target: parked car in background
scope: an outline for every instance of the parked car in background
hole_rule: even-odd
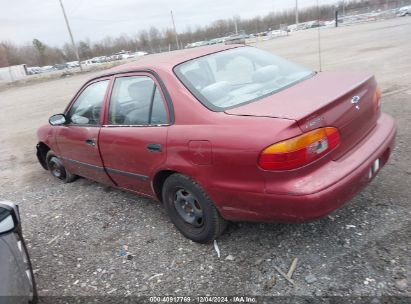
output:
[[[381,94],[373,75],[365,73],[314,72],[273,54],[252,47],[236,45],[218,45],[180,51],[145,57],[140,60],[114,68],[86,82],[61,114],[56,114],[49,119],[49,123],[38,130],[37,156],[41,165],[55,177],[64,182],[70,182],[80,176],[162,201],[172,222],[187,237],[197,242],[208,242],[219,236],[225,229],[227,220],[239,220],[281,222],[299,222],[319,218],[340,207],[368,184],[386,163],[394,146],[396,129],[393,118],[381,112]]]
[[[224,43],[225,39],[225,37],[219,37],[221,38],[216,38],[209,41],[209,44],[212,45],[217,44]]]
[[[41,73],[45,73],[54,71],[56,70],[53,66],[47,65],[49,66],[44,66],[40,67]]]
[[[29,255],[23,238],[18,207],[13,203],[6,201],[0,201],[0,302],[5,304],[8,303],[37,303],[37,294],[36,287]]]
[[[74,68],[79,67],[79,62],[77,61],[71,61],[73,62],[68,62],[66,63],[68,67],[69,68]]]
[[[35,66],[33,67],[27,67],[27,71],[28,75],[31,75],[40,74],[42,71],[40,67]]]
[[[135,58],[147,55],[149,53],[142,51],[137,51],[133,53],[130,53],[129,59],[130,58]]]
[[[244,34],[234,34],[225,38],[224,43],[227,44],[245,44],[245,41],[248,37],[248,35]]]
[[[400,8],[397,14],[397,16],[403,17],[404,16],[411,16],[411,6],[407,6]]]
[[[54,66],[53,64],[53,69],[58,70],[63,70],[68,68],[68,65],[66,64],[55,64]]]

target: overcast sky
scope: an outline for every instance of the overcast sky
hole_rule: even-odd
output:
[[[264,15],[271,11],[281,11],[295,6],[295,0],[158,0],[63,0],[75,39],[80,40],[88,38],[92,41],[97,41],[108,35],[113,37],[123,34],[133,36],[140,30],[155,26],[160,29],[171,27],[170,10],[173,10],[177,31],[184,31],[189,25],[193,30],[198,25],[205,25],[219,19],[229,18],[235,14],[245,19],[260,15]],[[69,41],[69,37],[58,0],[0,0],[0,42],[5,40],[20,44],[31,41],[35,38],[54,46],[59,46]],[[299,7],[316,5],[317,0],[299,0]],[[318,0],[322,3],[335,3],[337,0]]]

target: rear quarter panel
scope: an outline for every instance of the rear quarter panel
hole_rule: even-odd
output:
[[[258,157],[264,148],[274,143],[297,135],[302,132],[294,121],[260,117],[245,117],[233,116],[222,113],[211,113],[214,117],[212,124],[208,122],[202,123],[181,125],[177,124],[170,127],[168,135],[168,154],[167,159],[168,169],[180,172],[193,178],[209,195],[213,200],[214,194],[222,189],[227,189],[254,192],[264,192],[265,184],[265,175],[263,170],[258,167]],[[189,145],[191,141],[208,142],[210,145],[200,146],[198,151],[190,151]],[[205,164],[199,163],[195,155],[201,155],[212,154],[209,162]],[[219,208],[221,202],[215,201]]]

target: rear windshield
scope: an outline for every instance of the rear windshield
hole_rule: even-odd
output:
[[[233,49],[227,50],[191,60],[176,66],[174,70],[177,76],[190,91],[194,96],[210,109],[216,111],[221,111],[260,99],[276,92],[309,77],[315,73],[287,60],[280,57],[253,47],[240,47]]]

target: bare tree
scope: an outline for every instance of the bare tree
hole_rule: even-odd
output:
[[[39,65],[44,65],[45,63],[45,57],[46,45],[41,42],[40,40],[36,39],[32,40],[33,46],[34,46],[38,53],[39,58],[38,61]]]
[[[114,38],[108,36],[100,41],[92,42],[88,39],[79,42],[78,46],[80,56],[83,60],[99,56],[110,55],[123,50],[132,51],[140,50],[152,53],[177,49],[173,30],[168,28],[160,30],[153,26],[148,29],[142,29],[134,37],[123,34]],[[249,19],[242,19],[237,15],[231,18],[216,20],[207,26],[192,28],[188,26],[185,31],[179,33],[179,39],[183,45],[197,41],[208,40],[229,35],[235,32],[236,26],[238,31],[244,31],[249,34],[254,33],[259,33],[269,30],[279,29],[280,25],[290,25],[295,23],[295,13],[293,8],[279,12],[269,12],[264,16],[259,16]],[[0,66],[20,64],[37,65],[50,65],[61,62],[75,60],[75,54],[71,45],[65,44],[60,48],[50,47],[35,38],[31,44],[17,46],[9,42],[0,42]],[[333,20],[335,9],[342,10],[343,3],[347,15],[367,12],[382,8],[389,9],[410,4],[411,0],[344,0],[335,5],[327,4],[322,4],[319,11],[317,6],[304,8],[299,11],[300,22],[304,22],[316,20]]]
[[[138,37],[138,47],[145,51],[150,51],[150,41],[148,33],[146,30],[143,30],[139,32]]]
[[[7,55],[7,51],[6,47],[4,43],[1,43],[0,46],[0,67],[4,67],[9,66],[8,56]]]

